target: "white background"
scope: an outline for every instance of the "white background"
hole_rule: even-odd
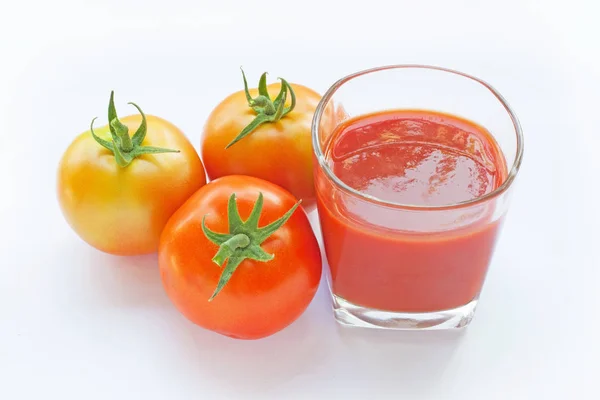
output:
[[[52,1],[0,2],[0,120],[2,181],[0,187],[0,399],[121,399],[312,398],[477,399],[600,399],[597,381],[600,355],[598,313],[600,304],[598,150],[600,143],[599,5],[597,1],[373,1],[221,1]],[[54,191],[57,162],[70,141],[97,115],[105,123],[108,94],[114,88],[121,116],[134,111],[125,102],[134,100],[148,113],[162,115],[183,129],[197,147],[205,117],[224,96],[241,88],[239,66],[243,64],[253,83],[262,71],[306,84],[323,93],[334,80],[356,70],[391,63],[427,63],[458,69],[489,81],[507,98],[519,116],[525,133],[525,155],[508,219],[472,326],[462,332],[389,332],[340,329],[333,320],[324,284],[306,313],[290,327],[270,338],[249,342],[226,338],[192,325],[175,310],[162,290],[154,256],[116,259],[84,244],[67,226],[59,211]]]

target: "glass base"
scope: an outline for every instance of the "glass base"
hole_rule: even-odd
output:
[[[336,295],[332,295],[333,301],[334,315],[338,323],[345,326],[383,329],[406,330],[436,330],[462,328],[467,326],[473,318],[478,300],[476,299],[465,305],[454,309],[431,312],[419,313],[409,313],[385,311],[363,307],[352,303]]]

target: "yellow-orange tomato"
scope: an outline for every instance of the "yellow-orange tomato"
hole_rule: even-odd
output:
[[[147,116],[147,134],[142,142],[143,146],[155,146],[178,150],[178,153],[142,154],[132,160],[130,164],[124,167],[118,165],[112,152],[98,143],[89,131],[78,136],[66,150],[59,165],[57,187],[59,203],[67,222],[82,239],[99,250],[116,255],[136,255],[157,252],[161,231],[172,214],[198,189],[206,183],[205,171],[197,153],[191,144],[179,129],[167,121],[155,116]],[[123,118],[119,121],[133,133],[142,124],[142,116],[134,115]],[[111,136],[108,125],[94,130],[97,136],[110,142]]]
[[[204,128],[201,144],[201,154],[209,178],[214,179],[227,175],[244,175],[257,177],[274,183],[284,188],[303,201],[303,206],[309,209],[314,207],[315,197],[312,163],[313,157],[311,138],[311,128],[312,118],[321,96],[313,90],[298,84],[290,84],[296,98],[295,107],[286,115],[277,121],[263,123],[245,137],[226,149],[227,145],[233,141],[257,116],[257,112],[250,106],[244,90],[232,94],[223,100],[210,114]],[[282,83],[274,83],[266,86],[272,100],[281,90]],[[258,89],[249,89],[249,95],[255,99],[259,94]],[[291,103],[291,94],[288,94],[285,104],[289,107]]]

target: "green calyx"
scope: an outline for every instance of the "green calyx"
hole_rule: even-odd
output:
[[[205,224],[205,216],[202,222],[202,228],[205,235],[210,241],[218,245],[219,249],[211,260],[221,267],[226,263],[216,288],[209,301],[212,301],[228,282],[237,268],[245,259],[249,259],[264,262],[272,260],[275,256],[266,252],[261,248],[261,244],[286,222],[290,218],[301,202],[297,203],[279,219],[259,229],[258,224],[263,206],[263,194],[259,193],[258,198],[249,217],[246,221],[242,221],[237,207],[235,194],[231,195],[228,202],[228,215],[229,233],[217,233],[208,229]]]
[[[244,85],[244,89],[248,104],[257,114],[256,118],[238,134],[238,136],[227,145],[226,149],[230,147],[251,133],[261,125],[265,123],[272,123],[278,121],[294,109],[296,102],[296,96],[290,84],[284,78],[278,78],[281,82],[281,88],[279,93],[276,98],[272,100],[267,89],[266,78],[267,72],[263,73],[259,80],[258,89],[259,94],[256,98],[252,98],[249,92],[248,86],[245,74],[242,68],[242,71]],[[291,99],[291,103],[289,107],[284,106],[289,95]]]
[[[114,91],[111,91],[108,112],[109,127],[112,138],[111,142],[101,138],[95,134],[93,126],[96,118],[92,120],[90,128],[91,133],[96,142],[112,152],[119,167],[126,167],[137,157],[144,154],[171,153],[178,153],[180,150],[175,150],[142,145],[147,133],[147,123],[145,115],[139,106],[132,102],[128,103],[134,106],[142,116],[142,122],[136,131],[133,136],[129,136],[129,128],[120,122],[117,115],[114,103]]]

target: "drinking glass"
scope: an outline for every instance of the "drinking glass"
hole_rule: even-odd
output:
[[[486,82],[464,73],[440,67],[419,65],[392,65],[361,71],[338,80],[326,92],[316,110],[312,125],[312,138],[314,153],[314,173],[319,217],[328,267],[326,271],[336,320],[343,325],[393,329],[443,329],[465,327],[473,317],[500,230],[509,205],[509,197],[523,157],[523,137],[517,117],[501,94]],[[505,180],[493,191],[471,200],[440,206],[393,203],[356,190],[337,178],[326,156],[326,149],[336,129],[350,119],[380,111],[403,110],[428,110],[454,115],[474,122],[487,129],[496,141],[505,159],[507,172]]]

